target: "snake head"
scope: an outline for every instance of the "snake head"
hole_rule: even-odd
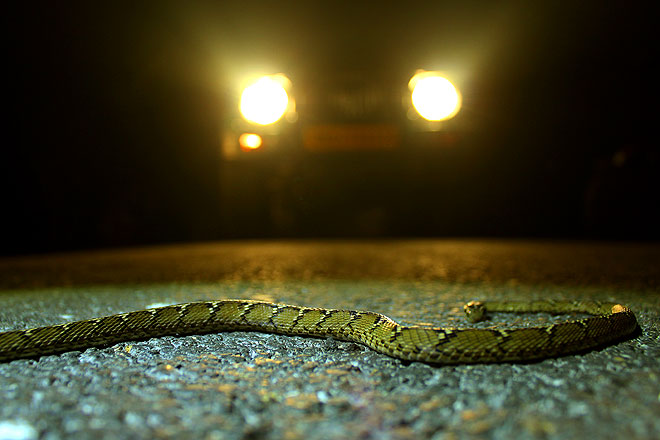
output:
[[[486,308],[484,303],[480,301],[471,301],[464,305],[464,312],[468,321],[475,323],[485,319]]]

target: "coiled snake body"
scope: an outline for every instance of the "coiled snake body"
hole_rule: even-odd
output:
[[[304,307],[249,300],[221,300],[195,302],[137,311],[94,319],[38,328],[0,333],[0,362],[108,345],[119,342],[171,335],[186,335],[225,331],[251,331],[332,338],[361,343],[381,353],[404,360],[443,364],[531,361],[585,351],[617,341],[631,334],[638,327],[635,317],[630,309],[619,304],[610,303],[547,301],[469,303],[466,307],[467,318],[475,322],[480,319],[485,307],[492,312],[515,312],[584,313],[596,316],[541,327],[506,329],[471,329],[435,328],[399,325],[387,316],[372,312]]]

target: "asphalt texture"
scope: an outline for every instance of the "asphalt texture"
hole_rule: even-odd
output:
[[[530,363],[442,366],[403,362],[374,352],[358,344],[321,339],[241,332],[128,341],[107,347],[0,364],[0,439],[137,439],[158,438],[199,439],[385,439],[524,438],[537,439],[597,438],[660,439],[660,244],[464,240],[427,241],[319,242],[236,242],[197,244],[0,259],[0,331],[61,323],[161,305],[206,299],[247,298],[312,306],[372,310],[385,314],[404,324],[469,327],[460,314],[463,302],[473,299],[525,300],[542,298],[617,301],[633,308],[641,328],[636,337],[593,352]],[[545,324],[571,317],[498,315],[480,326],[508,327]]]

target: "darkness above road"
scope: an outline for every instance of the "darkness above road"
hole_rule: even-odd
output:
[[[565,7],[554,2],[416,2],[395,6],[370,3],[165,2],[14,5],[9,8],[9,115],[6,121],[4,156],[5,220],[3,255],[172,242],[279,236],[520,236],[657,240],[660,158],[653,128],[655,85],[651,80],[652,37],[650,13],[641,2],[579,2]],[[401,182],[400,192],[409,191],[413,215],[398,212],[391,222],[386,201],[366,213],[349,213],[366,202],[354,194],[335,194],[345,205],[307,196],[300,205],[313,205],[307,212],[322,213],[325,205],[345,216],[309,215],[300,228],[277,232],[266,217],[233,235],[217,226],[234,214],[219,202],[221,174],[220,129],[229,101],[226,88],[245,67],[308,77],[348,68],[386,70],[395,67],[460,70],[466,77],[460,142],[449,150],[416,193]],[[350,219],[380,219],[379,228],[353,227]],[[377,188],[383,173],[363,176]],[[345,222],[344,229],[329,223]]]

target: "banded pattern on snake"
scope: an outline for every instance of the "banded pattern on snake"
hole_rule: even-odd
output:
[[[251,300],[217,300],[173,305],[51,326],[0,333],[0,362],[60,353],[134,340],[171,335],[185,335],[227,331],[251,331],[320,337],[327,337],[360,343],[376,351],[402,360],[441,364],[480,363],[531,361],[577,353],[612,343],[629,335],[637,329],[636,318],[630,309],[620,304],[610,303],[551,301],[469,303],[464,307],[469,320],[475,322],[481,319],[486,309],[490,312],[512,312],[587,313],[595,316],[542,327],[507,329],[462,329],[403,326],[384,315],[372,312],[304,307]]]

